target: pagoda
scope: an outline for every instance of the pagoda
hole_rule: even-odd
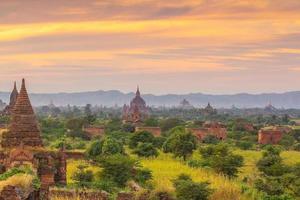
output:
[[[17,89],[16,82],[14,83],[14,87],[11,93],[10,97],[10,101],[8,106],[6,106],[3,112],[4,114],[9,115],[11,114],[14,107],[16,103],[18,95],[19,94]]]
[[[123,108],[123,112],[122,116],[124,121],[126,122],[130,122],[137,123],[143,121],[148,115],[148,108],[145,101],[141,96],[141,94],[138,86],[137,89],[135,97],[131,100],[130,106],[129,106],[125,104]]]
[[[2,139],[1,143],[3,148],[13,148],[18,147],[22,144],[29,147],[42,147],[43,145],[42,140],[40,135],[40,131],[38,126],[36,117],[33,110],[31,103],[29,99],[28,94],[26,88],[25,81],[23,78],[21,89],[19,94],[17,95],[16,89],[16,85],[11,99],[17,97],[15,104],[11,110],[11,121],[7,132],[3,133]]]

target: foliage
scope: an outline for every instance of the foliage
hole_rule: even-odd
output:
[[[282,138],[279,143],[279,145],[280,145],[286,148],[287,149],[291,149],[289,148],[293,147],[294,141],[295,141],[294,137],[288,134],[284,134],[282,137]]]
[[[200,152],[204,160],[203,165],[210,167],[216,171],[218,173],[220,173],[228,176],[229,177],[233,177],[237,176],[238,170],[238,168],[243,166],[243,157],[239,155],[235,155],[230,149],[228,145],[224,144],[220,144],[216,145],[211,145],[207,147],[200,148]]]
[[[195,137],[192,133],[184,131],[186,130],[182,128],[181,129],[177,128],[167,139],[163,146],[163,151],[166,153],[173,153],[175,157],[181,157],[185,160],[190,155],[191,155],[196,148],[197,146],[197,141]]]
[[[144,122],[144,126],[155,127],[159,126],[159,120],[157,118],[149,117],[151,118],[147,118]]]
[[[106,137],[102,140],[97,140],[93,142],[87,150],[86,152],[89,158],[93,158],[94,159],[98,156],[106,156],[116,154],[124,154],[125,152],[124,148],[122,143],[115,139],[111,137]]]
[[[188,175],[182,174],[178,177],[178,178],[174,180],[174,186],[176,190],[176,195],[178,200],[208,200],[210,195],[212,194],[212,190],[209,187],[210,184],[207,182],[196,183],[192,181],[192,180]]]
[[[116,185],[123,188],[128,181],[136,178],[136,175],[133,173],[140,167],[138,162],[130,157],[118,154],[110,156],[106,157],[105,157],[98,160],[98,161],[100,165],[103,169],[101,173],[100,172],[100,177],[105,180],[108,180],[113,182],[117,184]]]
[[[219,143],[219,140],[217,139],[218,138],[213,135],[208,135],[203,139],[203,143],[208,144],[215,144]]]
[[[154,146],[153,144],[149,143],[139,143],[139,144],[135,150],[134,149],[133,153],[136,154],[141,157],[156,157],[158,156],[158,152]]]
[[[253,143],[248,141],[238,141],[236,144],[236,146],[243,150],[248,150],[252,148],[253,147]]]
[[[92,171],[87,169],[87,166],[85,165],[80,165],[76,168],[79,169],[73,174],[72,178],[77,186],[80,187],[90,187],[94,179],[94,175]]]
[[[170,118],[163,120],[160,122],[160,126],[163,132],[169,131],[170,130],[175,127],[183,125],[184,123],[183,121],[177,118]]]
[[[292,168],[284,164],[282,159],[280,155],[281,151],[279,148],[272,146],[268,146],[263,154],[263,157],[258,161],[257,166],[260,172],[260,177],[256,179],[255,185],[257,189],[266,193],[267,194],[267,198],[272,199],[276,197],[286,195],[288,191],[288,193],[297,196],[299,195],[300,187],[300,181],[299,183],[300,175],[300,163],[293,168]]]
[[[150,132],[146,131],[141,131],[134,133],[130,138],[129,143],[129,147],[132,148],[132,149],[137,147],[139,143],[151,143],[153,144],[155,140],[154,136]]]

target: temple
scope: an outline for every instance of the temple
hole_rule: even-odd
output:
[[[208,104],[205,108],[201,110],[202,114],[207,116],[217,114],[217,110],[212,107],[210,103],[208,103]]]
[[[4,114],[9,115],[11,114],[14,107],[16,103],[18,95],[19,95],[16,84],[16,83],[15,81],[13,90],[10,96],[10,101],[8,107],[7,105],[3,111]]]
[[[17,97],[15,104],[11,109],[10,119],[10,123],[6,132],[3,131],[1,143],[2,148],[0,152],[0,159],[1,173],[11,168],[25,165],[30,166],[37,172],[37,174],[41,181],[41,193],[46,193],[49,191],[49,187],[58,184],[66,185],[66,165],[67,155],[63,147],[60,151],[50,151],[44,148],[42,142],[41,135],[36,118],[36,117],[26,90],[25,80],[23,79],[20,92],[17,96],[16,86],[11,96],[12,103],[16,95]],[[44,200],[49,199],[45,197]]]
[[[184,109],[193,109],[193,107],[188,100],[184,99],[180,102],[179,108]]]
[[[130,122],[135,123],[142,122],[148,115],[148,108],[147,108],[145,100],[142,98],[140,92],[139,88],[138,86],[135,96],[130,103],[130,106],[129,106],[125,104],[123,108],[122,117],[125,122]]]
[[[8,131],[3,134],[1,143],[3,148],[12,148],[20,146],[21,142],[25,146],[35,147],[39,147],[43,146],[41,137],[40,136],[40,132],[38,127],[36,118],[28,96],[25,84],[25,80],[23,78],[21,89],[19,95],[16,89],[16,85],[13,92],[11,96],[12,104],[15,99],[16,96],[17,98],[14,106],[13,103],[13,108],[10,108],[11,116],[11,121],[9,126]]]

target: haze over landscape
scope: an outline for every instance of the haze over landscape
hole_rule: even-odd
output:
[[[190,93],[223,94],[277,92],[298,91],[300,70],[300,2],[296,0],[247,0],[243,1],[231,0],[176,0],[172,1],[144,0],[85,0],[38,1],[32,0],[12,0],[0,2],[0,91],[11,91],[13,81],[25,77],[30,83],[30,91],[37,93],[73,92],[107,90],[119,90],[125,92],[134,92],[136,85],[141,85],[143,93],[162,94],[183,94]]]

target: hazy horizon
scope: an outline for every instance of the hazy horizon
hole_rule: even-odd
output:
[[[148,0],[65,0],[57,1],[12,0],[0,2],[0,91],[11,91],[13,83],[26,77],[29,93],[49,93],[106,90],[119,90],[126,93],[135,91],[136,86],[140,84],[143,94],[182,94],[193,93],[216,94],[228,94],[247,93],[251,94],[272,93],[280,93],[300,90],[300,1],[296,0],[222,0],[176,0],[170,1]]]

